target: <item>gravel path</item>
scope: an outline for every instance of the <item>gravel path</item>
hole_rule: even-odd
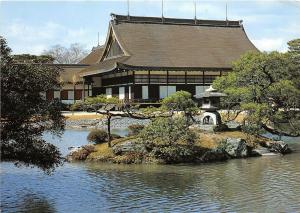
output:
[[[66,128],[106,128],[106,119],[82,119],[80,120],[66,120]],[[129,125],[136,124],[145,125],[149,123],[151,121],[149,120],[142,120],[129,118],[119,117],[115,117],[111,119],[111,128],[114,129],[126,129]]]

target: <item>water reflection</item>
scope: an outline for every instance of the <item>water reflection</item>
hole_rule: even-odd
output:
[[[56,212],[55,207],[54,209],[53,203],[49,203],[48,200],[41,196],[40,196],[33,194],[29,194],[25,196],[24,199],[21,204],[19,210],[18,208],[17,212],[32,213],[51,213]]]
[[[242,159],[218,163],[195,165],[123,165],[88,163],[80,163],[66,164],[55,172],[51,177],[36,169],[22,168],[16,168],[10,163],[1,163],[1,211],[7,212],[144,212],[257,212],[296,212],[300,210],[300,152],[289,155]],[[77,132],[67,132],[67,137],[71,137],[73,141],[83,142],[84,137],[80,138]],[[292,146],[299,150],[300,140]],[[63,137],[61,142],[55,143],[63,145],[66,138]]]
[[[12,212],[33,213],[38,213],[42,212],[49,213],[56,212],[54,205],[54,201],[50,202],[45,196],[32,193],[22,195],[24,194],[17,192],[13,197],[9,195],[5,194],[1,194],[1,210],[3,210],[3,212]],[[2,202],[9,200],[10,200],[10,202]]]
[[[161,209],[169,211],[183,210],[220,211],[264,211],[268,212],[271,209],[279,209],[282,211],[294,211],[300,208],[299,200],[300,198],[300,183],[297,181],[300,177],[300,169],[297,165],[300,161],[299,155],[293,154],[287,158],[282,156],[236,160],[215,164],[192,165],[170,166],[149,165],[143,166],[139,165],[125,166],[124,165],[90,164],[86,165],[87,173],[94,182],[105,182],[101,192],[108,202],[109,210],[115,210],[128,211],[134,206],[139,206],[140,210],[151,211],[156,211]]]

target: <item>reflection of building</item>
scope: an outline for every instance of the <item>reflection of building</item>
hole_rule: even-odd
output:
[[[220,105],[220,98],[226,96],[226,94],[218,92],[217,91],[216,89],[212,88],[212,86],[211,86],[203,92],[194,96],[197,99],[202,101],[200,101],[201,107],[201,109],[205,111],[202,115],[201,118],[201,124],[206,125],[217,125],[221,124],[221,117],[217,110],[219,110],[218,109]]]
[[[156,101],[169,95],[179,90],[184,90],[189,92],[193,95],[202,93],[212,82],[217,77],[225,74],[232,69],[231,63],[247,51],[258,51],[248,38],[240,21],[225,21],[207,20],[179,19],[155,17],[146,17],[126,16],[116,15],[112,14],[112,19],[109,26],[106,42],[103,48],[103,53],[96,63],[80,71],[80,75],[84,78],[86,84],[92,85],[92,95],[103,94],[110,96],[116,96],[122,99],[130,99],[143,102]]]
[[[103,48],[102,46],[98,46],[93,48],[90,54],[88,55],[77,64],[53,64],[53,66],[58,66],[63,69],[60,75],[59,80],[62,84],[62,88],[59,90],[52,90],[47,92],[46,95],[47,99],[50,100],[54,98],[58,98],[64,103],[69,104],[73,104],[77,100],[81,100],[85,97],[92,95],[92,88],[90,84],[84,84],[83,78],[79,76],[80,71],[84,69],[97,62],[102,54]]]

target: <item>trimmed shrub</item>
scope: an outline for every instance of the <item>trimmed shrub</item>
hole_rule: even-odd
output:
[[[185,120],[181,117],[176,118],[157,118],[150,124],[143,129],[139,135],[143,144],[144,144],[150,155],[157,159],[160,159],[168,163],[186,162],[191,161],[195,158],[196,150],[194,145],[196,138],[195,133],[189,129],[186,125]]]
[[[186,125],[185,121],[181,116],[176,118],[157,118],[143,129],[140,134],[140,136],[145,144],[150,147],[153,146],[161,145],[165,146],[169,146],[177,144],[188,145],[193,145],[195,141],[196,137],[195,133],[189,129]]]
[[[78,101],[74,103],[74,104],[70,106],[70,110],[73,111],[84,111],[85,107],[85,105],[83,101]]]
[[[112,133],[111,136],[112,141],[113,140],[117,139],[122,138],[120,135]]]
[[[95,129],[91,131],[87,137],[87,140],[90,142],[92,142],[96,144],[100,144],[106,142],[108,137],[107,132],[101,129]]]
[[[128,131],[128,136],[133,136],[137,135],[144,129],[144,125],[136,124],[131,124],[133,125],[129,125],[128,127],[129,133]]]

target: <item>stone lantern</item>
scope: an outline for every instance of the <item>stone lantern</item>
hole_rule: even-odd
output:
[[[199,102],[201,106],[201,109],[205,111],[204,112],[201,117],[201,124],[204,125],[214,125],[216,126],[221,124],[221,117],[218,111],[220,104],[220,98],[226,96],[226,94],[218,92],[218,91],[211,86],[203,92],[194,96]]]

